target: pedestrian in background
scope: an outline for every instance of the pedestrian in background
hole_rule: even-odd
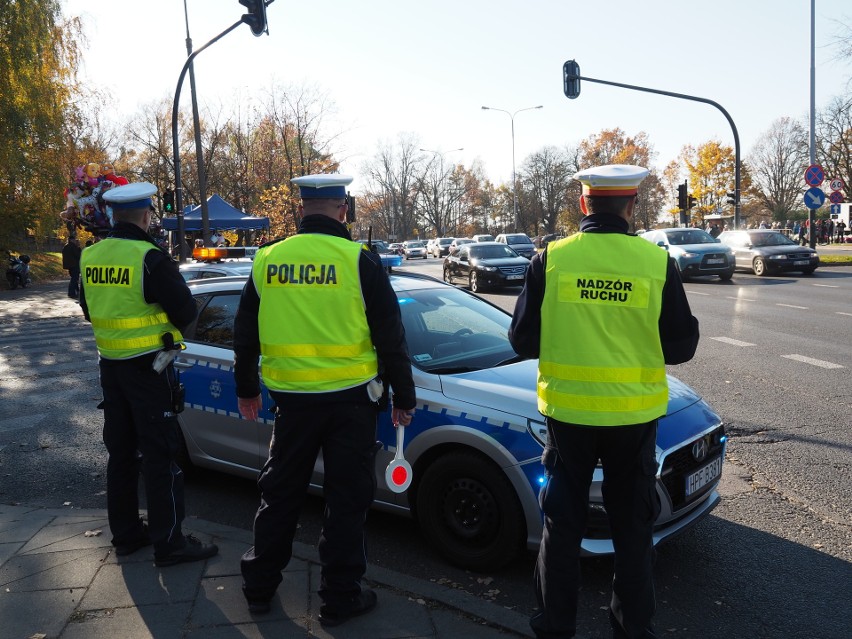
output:
[[[538,410],[546,417],[548,440],[542,458],[548,478],[540,494],[544,528],[535,573],[535,587],[539,610],[529,623],[540,639],[560,639],[575,636],[579,581],[579,554],[588,514],[590,482],[599,460],[603,469],[603,496],[616,556],[610,614],[613,638],[648,639],[656,637],[651,623],[655,610],[652,531],[660,509],[656,486],[656,421],[667,412],[668,394],[665,365],[691,360],[698,343],[698,321],[693,317],[674,260],[656,246],[628,233],[640,183],[649,170],[628,165],[609,165],[581,171],[573,177],[582,183],[581,209],[585,215],[578,234],[551,244],[532,258],[510,327],[509,338],[519,356],[538,359]]]
[[[155,357],[166,347],[180,347],[183,340],[181,332],[196,318],[196,304],[175,263],[147,232],[152,219],[151,198],[157,191],[156,185],[143,182],[111,188],[103,197],[113,210],[114,227],[107,238],[83,250],[81,265],[83,280],[80,301],[85,318],[92,324],[98,351],[104,415],[103,439],[109,455],[107,466],[107,506],[109,523],[117,556],[125,556],[153,544],[155,564],[162,567],[206,559],[219,552],[215,545],[206,545],[181,531],[184,514],[183,474],[175,461],[181,447],[177,415],[182,409],[182,397],[171,364],[157,372],[154,368]],[[144,483],[148,514],[147,526],[140,519],[138,491],[140,464]]]
[[[76,237],[70,237],[62,250],[62,267],[69,272],[68,298],[78,299],[79,295],[80,279],[80,260],[82,250]]]
[[[379,257],[353,241],[344,223],[348,207],[346,188],[353,178],[340,175],[315,175],[293,179],[300,189],[300,225],[297,235],[262,246],[255,256],[252,274],[243,291],[234,326],[235,374],[239,411],[244,418],[255,421],[262,406],[257,364],[275,405],[275,420],[268,459],[257,479],[262,501],[254,519],[254,545],[242,556],[243,591],[252,613],[266,613],[292,554],[293,538],[318,453],[323,453],[325,513],[318,548],[321,565],[319,622],[330,627],[374,609],[377,594],[360,583],[366,569],[364,523],[376,489],[375,468],[377,418],[389,385],[393,392],[392,422],[404,426],[410,423],[416,403],[415,392],[399,304]]]

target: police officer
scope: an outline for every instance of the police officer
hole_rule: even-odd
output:
[[[196,308],[192,295],[171,258],[146,234],[151,221],[151,196],[158,190],[155,185],[143,182],[115,187],[103,195],[113,212],[114,227],[107,238],[84,249],[81,259],[82,283],[80,302],[85,317],[92,325],[99,354],[100,378],[103,394],[104,426],[103,437],[109,456],[107,468],[107,501],[109,522],[117,555],[128,555],[153,544],[156,565],[161,567],[210,558],[217,553],[216,545],[205,545],[190,535],[183,535],[181,524],[184,517],[183,475],[175,460],[181,446],[173,394],[176,386],[174,369],[169,365],[159,373],[153,369],[154,360],[166,344],[179,346],[182,341],[181,331],[195,319]],[[139,515],[138,480],[141,462],[148,512],[148,525],[143,524]]]
[[[582,183],[581,209],[585,215],[578,234],[548,244],[546,250],[532,258],[508,335],[518,355],[539,359],[537,391],[539,411],[546,417],[549,438],[542,457],[548,479],[539,496],[545,524],[534,577],[539,610],[530,621],[537,638],[556,639],[575,636],[579,577],[579,552],[586,525],[591,478],[599,459],[604,470],[603,495],[616,554],[610,617],[614,638],[647,639],[655,637],[652,625],[655,603],[652,575],[652,529],[660,507],[656,489],[656,420],[666,412],[668,396],[665,365],[691,360],[698,343],[698,321],[693,317],[673,259],[655,245],[628,233],[639,185],[649,170],[628,165],[609,165],[581,171],[573,177]]]
[[[255,256],[252,274],[245,286],[235,320],[234,339],[236,389],[241,416],[254,421],[262,407],[257,367],[260,356],[262,378],[275,404],[275,421],[268,460],[257,479],[262,499],[254,521],[254,545],[242,557],[243,590],[251,612],[266,613],[291,555],[294,534],[318,453],[323,452],[325,513],[318,547],[321,563],[319,622],[330,627],[375,608],[376,593],[360,584],[366,569],[364,524],[375,490],[376,427],[382,392],[377,377],[393,389],[392,421],[396,424],[410,424],[416,401],[409,357],[398,302],[379,257],[352,241],[344,222],[348,207],[346,188],[353,178],[341,175],[312,175],[292,180],[300,189],[300,226],[297,235],[262,246]]]

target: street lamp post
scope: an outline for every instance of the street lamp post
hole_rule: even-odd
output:
[[[543,108],[543,105],[538,105],[517,110],[513,113],[506,110],[487,106],[482,106],[482,110],[491,110],[503,112],[510,116],[511,124],[512,146],[512,180],[513,202],[513,230],[517,232],[518,216],[518,212],[516,178],[514,122],[514,117],[519,113],[525,111],[539,109]]]

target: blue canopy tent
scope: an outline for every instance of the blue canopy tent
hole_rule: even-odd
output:
[[[251,229],[269,229],[269,221],[268,217],[258,217],[248,216],[223,200],[217,193],[208,198],[207,203],[208,207],[209,229],[214,230],[219,229],[223,230],[236,229],[242,230]],[[202,231],[201,205],[184,206],[184,231]],[[161,222],[164,230],[175,231],[178,227],[178,221],[176,217],[164,217]]]

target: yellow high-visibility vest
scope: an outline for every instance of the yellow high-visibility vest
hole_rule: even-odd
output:
[[[668,390],[658,324],[667,269],[667,252],[638,237],[612,233],[579,233],[548,245],[545,276],[545,292],[541,310],[541,338],[537,390],[539,412],[560,421],[591,426],[613,426],[647,422],[666,414]]]
[[[180,332],[169,320],[168,316],[159,304],[149,304],[144,300],[143,283],[144,261],[147,252],[157,249],[150,242],[117,238],[107,238],[83,250],[81,257],[81,274],[86,300],[99,354],[106,359],[126,359],[159,350],[163,347],[162,335],[170,332],[176,345],[184,340]]]
[[[377,375],[377,358],[366,317],[359,273],[361,245],[346,239],[322,234],[300,234],[260,249],[255,256],[252,277],[260,299],[258,323],[261,352],[261,373],[266,386],[275,391],[304,393],[337,391],[366,383]]]

